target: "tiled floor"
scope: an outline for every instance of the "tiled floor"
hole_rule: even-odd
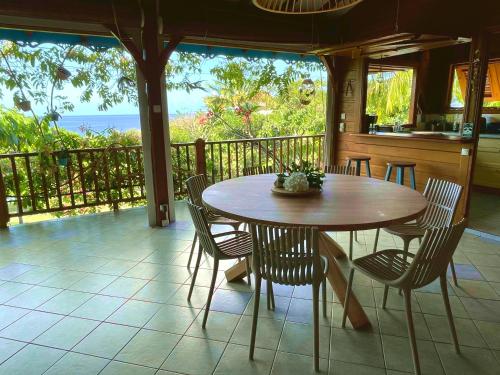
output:
[[[473,191],[471,197],[471,217],[470,224],[471,228],[498,236],[500,236],[500,196],[498,195],[483,192]]]
[[[310,289],[275,286],[276,311],[268,311],[262,303],[257,336],[257,347],[254,363],[247,360],[252,308],[252,291],[245,282],[226,283],[221,270],[206,330],[201,329],[202,309],[205,303],[210,275],[210,260],[204,259],[191,304],[186,299],[191,272],[185,267],[193,233],[184,205],[179,202],[177,222],[167,229],[147,228],[144,208],[109,214],[71,218],[16,227],[0,233],[0,374],[161,374],[312,374],[312,338]],[[433,284],[414,293],[414,311],[421,362],[425,374],[471,374],[475,375],[500,374],[500,244],[465,234],[455,257],[460,287],[450,287],[451,302],[463,354],[457,355],[453,350],[438,285]],[[401,298],[396,291],[391,291],[386,311],[381,309],[382,287],[357,274],[355,281],[355,290],[372,323],[372,328],[365,331],[340,328],[341,306],[329,291],[328,318],[321,318],[321,370],[330,374],[400,374],[413,371]],[[374,232],[360,232],[355,255],[367,253],[373,244]],[[402,246],[393,237],[383,234],[379,247]],[[338,241],[346,244],[347,234],[336,234]]]

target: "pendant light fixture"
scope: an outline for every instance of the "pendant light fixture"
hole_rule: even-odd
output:
[[[269,12],[285,14],[307,14],[320,13],[333,12],[346,9],[355,6],[363,0],[252,0],[253,4],[259,8]]]

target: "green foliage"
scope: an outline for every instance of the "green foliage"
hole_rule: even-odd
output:
[[[386,73],[374,73],[368,75],[368,85],[366,113],[378,115],[378,124],[384,124],[407,123],[409,120],[409,110],[411,101],[412,78],[413,74],[411,69],[409,70]]]
[[[284,174],[279,174],[278,177],[284,176],[286,178],[291,174],[295,172],[300,172],[305,174],[309,183],[309,188],[315,188],[320,189],[323,184],[325,176],[324,172],[307,161],[302,160],[302,161],[298,163],[294,162],[287,168],[288,174],[282,175]]]

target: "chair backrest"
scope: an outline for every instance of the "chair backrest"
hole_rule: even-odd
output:
[[[278,283],[288,285],[300,285],[311,284],[315,281],[320,281],[322,276],[322,269],[319,251],[318,229],[310,227],[297,227],[289,228],[256,224],[251,224],[250,227],[253,243],[253,263],[252,267],[256,275],[268,280]]]
[[[249,166],[251,167],[247,167],[243,168],[243,175],[246,176],[256,175],[265,174],[269,174],[274,172],[272,166]]]
[[[202,198],[202,194],[204,190],[208,187],[208,183],[207,179],[205,175],[199,174],[201,175],[196,175],[191,177],[186,180],[186,185],[189,197],[190,202],[199,207],[203,207]]]
[[[335,174],[350,175],[356,175],[356,169],[353,167],[349,167],[345,165],[333,165],[329,166],[325,166],[324,168],[324,172],[327,173]]]
[[[204,208],[191,203],[192,202],[187,202],[188,208],[192,218],[195,228],[197,234],[201,245],[205,252],[209,253],[212,257],[213,256],[220,251],[214,239],[207,221],[205,212]]]
[[[465,229],[465,219],[463,219],[457,224],[435,228],[427,229],[420,246],[409,268],[402,277],[407,287],[414,289],[422,287],[429,284],[439,276],[445,273]]]
[[[424,214],[417,221],[424,226],[430,228],[448,226],[452,223],[463,188],[462,186],[449,181],[430,178],[428,181],[423,194],[428,201],[428,206]]]

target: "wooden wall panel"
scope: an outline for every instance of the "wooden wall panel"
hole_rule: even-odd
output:
[[[467,181],[468,162],[471,156],[461,156],[461,148],[471,148],[473,144],[450,141],[442,141],[429,139],[409,138],[399,138],[388,136],[380,136],[357,134],[340,134],[338,146],[338,164],[345,164],[345,158],[349,155],[371,155],[371,164],[372,177],[383,179],[385,175],[387,162],[397,160],[412,161],[416,163],[416,175],[417,189],[422,192],[429,177],[433,177],[452,181],[464,186]],[[459,208],[459,215],[463,214],[465,195]],[[409,187],[409,175],[405,174],[405,184]],[[392,181],[395,181],[395,169],[392,174]],[[363,166],[361,174],[365,175]]]
[[[492,189],[498,189],[500,192],[500,138],[480,138],[479,141],[473,180],[473,184],[475,185]]]

